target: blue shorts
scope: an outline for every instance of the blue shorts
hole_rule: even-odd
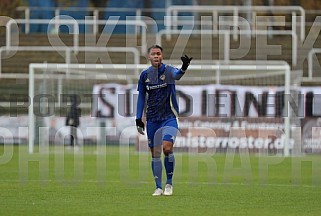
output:
[[[164,121],[151,122],[147,121],[147,126],[146,126],[148,141],[148,145],[150,148],[156,146],[162,145],[163,140],[164,141],[169,141],[173,143],[175,142],[176,134],[177,136],[178,126],[177,120],[176,118],[172,118]]]

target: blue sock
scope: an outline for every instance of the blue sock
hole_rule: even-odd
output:
[[[162,163],[161,158],[152,158],[151,164],[152,170],[156,185],[156,188],[162,188]]]
[[[168,155],[164,157],[164,164],[166,172],[167,179],[166,184],[171,184],[172,186],[172,179],[174,170],[175,162],[175,158],[173,153],[172,153],[168,154]]]

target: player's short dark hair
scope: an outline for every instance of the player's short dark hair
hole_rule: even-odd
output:
[[[163,48],[159,45],[153,45],[148,48],[148,53],[149,53],[151,49],[156,48],[160,49],[161,51],[162,52],[163,52]]]

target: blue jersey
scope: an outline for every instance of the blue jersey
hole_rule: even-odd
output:
[[[176,97],[175,80],[179,80],[185,73],[180,69],[175,68],[166,64],[162,64],[161,67],[157,68],[151,66],[145,70],[141,73],[140,78],[138,82],[138,89],[139,93],[137,105],[137,111],[136,118],[141,120],[145,104],[145,99],[147,94],[147,102],[146,117],[147,121],[163,121],[172,118],[178,117],[179,109]]]

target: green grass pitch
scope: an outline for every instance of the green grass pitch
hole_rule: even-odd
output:
[[[228,154],[188,153],[176,153],[176,168],[174,176],[174,195],[170,197],[165,196],[155,197],[150,196],[155,188],[150,168],[150,153],[137,153],[133,147],[117,147],[113,146],[101,147],[84,147],[75,152],[61,147],[42,148],[35,153],[30,155],[26,146],[1,146],[0,147],[0,215],[130,215],[261,215],[321,215],[321,155],[295,157],[263,156],[233,153]]]

